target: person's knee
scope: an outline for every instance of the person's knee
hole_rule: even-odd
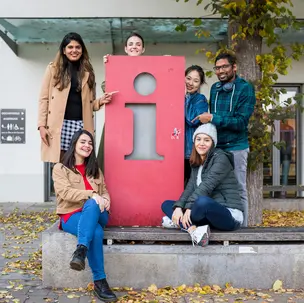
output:
[[[162,211],[165,213],[166,213],[166,211],[168,208],[172,208],[173,204],[171,200],[167,200],[163,202],[161,206]]]
[[[208,209],[214,202],[214,200],[206,196],[201,196],[195,201],[194,206],[197,208],[204,209]]]
[[[85,202],[84,207],[85,208],[93,208],[97,210],[95,211],[99,210],[99,206],[94,199],[90,198],[92,199],[89,199]]]
[[[206,196],[200,196],[195,202],[191,210],[191,218],[194,223],[199,221],[200,219],[203,215],[203,214],[207,215],[206,214],[211,207],[214,202],[214,200]]]

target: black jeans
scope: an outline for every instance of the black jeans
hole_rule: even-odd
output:
[[[236,221],[232,216],[229,210],[224,206],[217,202],[211,198],[205,196],[201,196],[195,201],[191,210],[191,215],[190,217],[193,225],[200,226],[205,225],[209,225],[215,229],[225,231],[232,231],[240,228],[240,222]],[[173,209],[173,204],[176,202],[171,200],[166,200],[161,207],[166,216],[172,219]]]

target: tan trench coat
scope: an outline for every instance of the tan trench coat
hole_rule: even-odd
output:
[[[46,146],[41,140],[41,159],[45,162],[52,162],[54,163],[59,162],[60,156],[61,128],[62,128],[68,96],[70,89],[70,85],[61,91],[59,91],[58,87],[54,87],[54,82],[55,66],[51,62],[47,67],[43,80],[39,101],[38,120],[38,128],[41,126],[45,126],[52,136],[49,140],[50,146]],[[81,90],[84,128],[94,135],[94,124],[93,117],[94,119],[93,111],[97,111],[101,107],[98,100],[95,99],[95,90],[90,89],[87,82],[90,73],[86,72],[82,81],[82,92]]]

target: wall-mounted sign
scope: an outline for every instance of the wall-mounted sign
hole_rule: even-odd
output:
[[[26,113],[25,109],[1,109],[0,111],[1,129],[0,127],[1,132],[0,135],[2,144],[25,144],[25,125]]]

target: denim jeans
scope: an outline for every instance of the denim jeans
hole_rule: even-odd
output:
[[[242,150],[234,150],[230,151],[234,156],[234,170],[236,178],[241,188],[241,190],[240,194],[242,202],[244,206],[244,217],[243,226],[247,226],[248,224],[248,203],[247,188],[247,184],[246,180],[247,176],[247,162],[249,150],[249,148]]]
[[[106,278],[104,267],[103,242],[103,238],[104,234],[103,229],[108,221],[108,215],[107,210],[101,213],[99,207],[94,199],[88,199],[84,205],[82,212],[78,212],[74,214],[70,217],[66,223],[62,220],[61,220],[63,232],[64,231],[74,235],[78,238],[78,244],[85,245],[88,249],[87,257],[88,259],[89,265],[92,271],[94,281]]]
[[[195,201],[191,210],[191,214],[190,218],[192,222],[192,224],[197,226],[208,225],[213,228],[218,230],[227,231],[231,231],[240,228],[240,223],[233,218],[229,210],[224,206],[217,202],[211,198],[205,196],[201,196]],[[166,200],[161,207],[163,212],[172,220],[173,208],[173,204],[176,202],[171,200]]]

